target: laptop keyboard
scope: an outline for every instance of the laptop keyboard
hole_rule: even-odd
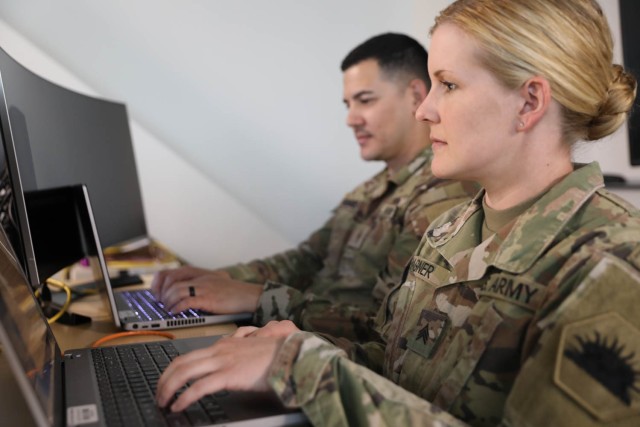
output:
[[[172,343],[153,343],[122,347],[110,347],[91,349],[107,426],[200,426],[229,420],[212,394],[206,396],[180,413],[174,413],[157,407],[155,400],[155,390],[161,373],[178,353]],[[177,394],[182,393],[187,387],[183,387]]]
[[[176,319],[193,318],[199,317],[203,314],[201,311],[189,309],[179,313],[170,313],[164,309],[164,306],[147,290],[141,291],[133,291],[121,292],[129,308],[139,314],[142,319],[149,320]]]

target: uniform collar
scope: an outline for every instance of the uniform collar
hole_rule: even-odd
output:
[[[457,271],[457,276],[466,276],[469,280],[478,279],[483,276],[487,268],[492,265],[504,271],[515,273],[521,273],[527,270],[553,242],[569,221],[597,190],[604,187],[604,181],[597,161],[587,165],[574,165],[574,171],[555,185],[532,206],[513,222],[485,241],[480,242],[480,229],[483,218],[482,207],[483,190],[467,205],[441,217],[427,229],[427,240],[430,246],[436,249]],[[455,266],[463,261],[461,265]]]
[[[389,175],[388,180],[398,185],[404,184],[415,172],[426,164],[426,165],[430,166],[433,155],[433,152],[430,145],[419,153],[414,159],[394,173]]]
[[[424,166],[430,167],[433,154],[430,146],[423,150],[410,162],[393,173],[390,173],[388,168],[386,168],[378,174],[366,184],[366,191],[370,194],[371,198],[378,198],[385,194],[390,186],[397,187],[402,185],[406,182],[414,175],[416,171]]]

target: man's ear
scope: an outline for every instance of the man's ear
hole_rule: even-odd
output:
[[[550,84],[547,79],[541,76],[534,76],[526,81],[520,88],[520,94],[522,98],[522,106],[518,114],[518,122],[516,126],[517,131],[522,131],[530,129],[541,120],[550,106],[552,101]]]
[[[407,89],[410,93],[413,104],[414,109],[414,113],[421,104],[426,97],[428,92],[427,86],[426,86],[425,82],[419,79],[412,79],[409,83],[408,89]]]

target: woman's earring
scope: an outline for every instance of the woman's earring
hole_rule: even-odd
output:
[[[523,128],[524,127],[524,123],[523,122],[519,122],[518,126],[519,128]]]

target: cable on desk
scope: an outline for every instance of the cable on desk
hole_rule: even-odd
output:
[[[56,314],[51,317],[47,319],[48,324],[52,324],[56,322],[60,317],[62,317],[67,310],[71,303],[71,291],[70,287],[63,282],[49,277],[46,281],[46,284],[64,290],[66,294],[66,299],[64,304],[60,310]],[[40,289],[35,291],[35,296],[38,297],[40,293]]]
[[[119,338],[123,337],[141,335],[155,335],[165,337],[169,339],[175,339],[175,336],[171,333],[159,331],[128,331],[126,332],[122,332],[110,334],[95,341],[91,344],[91,347],[94,348],[98,347],[106,342]]]
[[[84,289],[82,290],[74,288],[70,288],[71,292],[76,295],[81,296],[96,295],[100,292],[96,289]]]

